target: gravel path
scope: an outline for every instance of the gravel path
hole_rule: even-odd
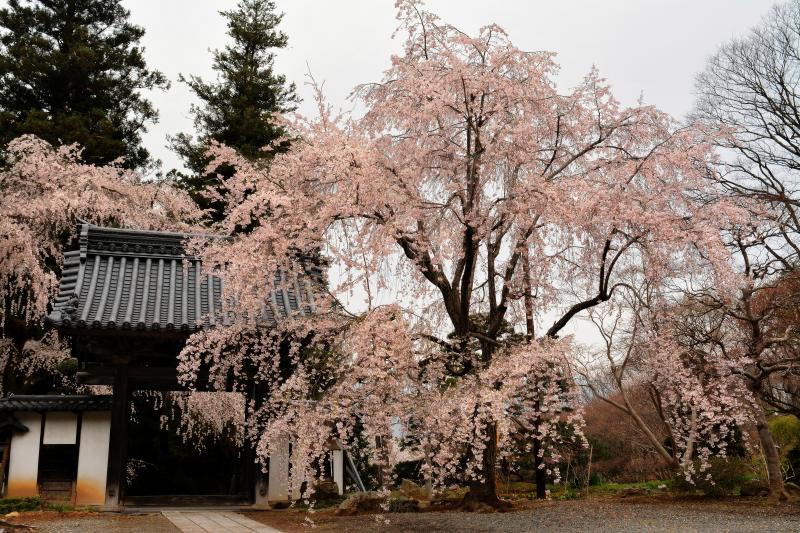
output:
[[[389,514],[380,516],[336,517],[323,513],[315,514],[316,532],[389,532],[428,533],[447,532],[482,533],[486,532],[527,533],[533,531],[560,532],[714,532],[778,532],[783,533],[800,532],[800,509],[797,505],[774,508],[760,505],[680,502],[668,503],[589,502],[569,501],[538,504],[535,508],[521,511],[489,514],[455,512],[439,513]],[[297,512],[291,521],[285,510],[283,516],[275,512],[249,513],[250,517],[289,533],[312,530],[302,524],[306,513]]]

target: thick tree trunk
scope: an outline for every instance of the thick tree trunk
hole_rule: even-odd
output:
[[[540,457],[541,443],[539,439],[534,438],[533,447],[535,474],[536,495],[537,499],[546,499],[547,495],[546,490],[546,474],[545,469],[543,466],[543,457]]]
[[[533,298],[531,282],[530,259],[528,250],[526,248],[523,259],[524,301],[526,324],[526,338],[528,343],[532,342],[534,335]],[[537,499],[546,499],[547,495],[546,488],[546,474],[543,464],[544,460],[540,455],[542,448],[542,444],[540,440],[534,437],[533,442],[533,461],[535,472],[535,482]],[[538,435],[538,421],[534,429],[534,433]],[[539,407],[537,399],[536,411],[538,411]]]
[[[763,407],[759,405],[756,410],[756,426],[758,433],[761,446],[765,457],[770,491],[770,498],[776,500],[784,500],[786,498],[780,465],[780,460],[777,448],[774,442]]]
[[[526,324],[526,338],[528,343],[530,343],[534,337],[535,332],[534,331],[535,327],[533,313],[533,298],[531,282],[530,263],[529,253],[526,248],[523,258],[524,301]]]
[[[470,482],[469,490],[464,497],[464,505],[469,510],[477,510],[481,504],[490,506],[495,508],[504,506],[504,503],[499,497],[497,489],[497,477],[496,473],[497,451],[497,427],[495,422],[488,424],[486,445],[483,454],[483,479]]]

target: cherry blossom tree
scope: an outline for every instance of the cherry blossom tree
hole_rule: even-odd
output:
[[[418,1],[400,0],[397,12],[405,43],[380,82],[357,87],[354,96],[365,110],[362,116],[335,115],[317,85],[318,117],[289,116],[284,122],[293,139],[290,152],[276,155],[269,169],[256,167],[224,146],[214,148],[212,166],[228,160],[238,173],[225,182],[227,213],[219,228],[233,238],[200,244],[206,267],[223,277],[232,324],[195,335],[183,353],[180,369],[188,383],[207,365],[219,381],[255,378],[263,391],[247,423],[264,458],[282,433],[293,439],[299,471],[313,476],[329,439],[347,440],[354,417],[364,421],[373,460],[387,470],[394,456],[393,435],[412,412],[437,481],[457,475],[470,486],[467,500],[498,504],[495,473],[499,443],[511,433],[510,404],[538,375],[537,368],[562,368],[573,348],[567,333],[576,317],[628,289],[630,276],[659,280],[696,267],[709,269],[719,283],[730,283],[728,257],[718,230],[734,212],[707,199],[712,129],[681,124],[652,106],[622,107],[596,70],[566,94],[557,90],[553,79],[558,67],[551,52],[527,52],[515,47],[501,28],[490,24],[471,37],[423,9]],[[307,250],[322,250],[330,263],[329,291],[319,285],[311,302],[315,315],[291,317],[273,328],[264,327],[264,295],[306,278],[301,258]],[[505,323],[521,329],[526,335],[505,335]],[[354,304],[357,289],[366,296],[360,308]]]
[[[783,378],[792,376],[798,360],[797,343],[792,324],[780,331],[776,330],[777,316],[786,302],[779,298],[767,300],[772,284],[750,278],[743,285],[737,298],[723,299],[711,290],[688,294],[688,302],[674,319],[672,334],[676,348],[687,357],[687,371],[719,386],[726,386],[730,397],[738,396],[747,400],[742,406],[750,415],[755,425],[764,455],[769,479],[771,498],[785,499],[779,455],[769,427],[768,418]],[[789,299],[796,302],[796,295]]]
[[[644,346],[642,341],[644,325],[639,312],[637,295],[633,295],[631,300],[623,295],[622,301],[612,300],[602,312],[592,310],[589,314],[591,322],[595,325],[602,341],[598,347],[587,347],[584,353],[576,357],[576,373],[582,386],[586,389],[588,398],[601,400],[628,416],[660,458],[673,468],[679,465],[679,459],[676,455],[677,448],[668,449],[661,437],[661,429],[666,429],[674,443],[677,439],[671,432],[660,400],[661,396],[656,377],[649,361],[644,358],[641,350]],[[633,399],[634,393],[642,390],[648,394],[658,414],[663,428],[653,427],[652,422],[648,423]]]
[[[686,341],[683,329],[690,312],[681,292],[665,293],[647,284],[635,291],[617,295],[604,310],[594,310],[589,314],[602,339],[601,345],[580,359],[581,364],[576,365],[581,384],[590,391],[592,398],[600,399],[628,416],[645,437],[654,451],[673,469],[682,471],[691,483],[710,468],[711,455],[725,456],[730,438],[740,429],[752,423],[752,403],[743,382],[730,372],[708,372],[712,364],[707,357],[699,358]],[[662,427],[648,423],[631,396],[642,390],[650,400]],[[669,444],[658,436],[669,435]]]
[[[242,394],[234,392],[166,391],[140,390],[133,393],[147,400],[142,405],[159,414],[159,421],[162,430],[176,432],[187,443],[202,451],[208,443],[224,438],[240,447],[244,444],[244,398]],[[138,416],[132,403],[132,420]]]
[[[98,224],[153,229],[185,229],[200,216],[189,197],[168,184],[144,179],[141,175],[117,165],[95,166],[81,162],[79,148],[73,145],[56,148],[33,136],[23,136],[9,143],[5,150],[8,166],[0,171],[0,290],[3,304],[0,308],[0,356],[7,365],[32,371],[46,367],[51,368],[68,353],[55,335],[44,335],[42,320],[56,291],[63,261],[63,253],[73,235],[77,218]],[[17,360],[23,352],[27,353],[25,364]]]

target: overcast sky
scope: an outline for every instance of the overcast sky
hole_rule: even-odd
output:
[[[562,69],[557,83],[565,89],[575,85],[594,63],[614,87],[615,95],[625,104],[634,104],[639,97],[681,118],[693,105],[693,78],[719,45],[755,25],[775,1],[764,0],[429,0],[427,6],[445,20],[472,34],[481,26],[493,22],[505,28],[518,48],[555,51]],[[289,48],[278,52],[277,69],[297,84],[299,94],[305,101],[300,110],[312,114],[314,110],[305,78],[309,70],[324,83],[328,99],[335,106],[348,108],[347,95],[356,84],[378,80],[403,40],[391,37],[396,26],[394,0],[277,0],[278,8],[286,14],[281,28],[289,35]],[[223,47],[227,40],[224,20],[217,11],[234,7],[237,0],[124,0],[134,22],[146,28],[144,44],[149,65],[164,72],[174,82],[169,92],[150,95],[161,114],[160,122],[150,127],[144,141],[153,155],[163,161],[165,171],[180,165],[179,161],[166,147],[166,135],[193,131],[188,109],[193,100],[191,93],[177,79],[179,73],[212,77],[210,49]]]
[[[769,0],[428,0],[427,6],[444,20],[473,35],[484,24],[496,23],[505,28],[514,44],[523,49],[555,51],[561,67],[558,83],[565,90],[577,84],[594,64],[612,85],[617,98],[625,105],[634,105],[639,97],[681,118],[692,109],[694,78],[710,55],[725,41],[749,31],[775,2]],[[335,107],[350,108],[347,98],[354,85],[379,80],[393,53],[399,53],[403,37],[391,38],[396,26],[394,0],[277,0],[278,8],[286,14],[282,26],[289,38],[289,47],[277,53],[276,68],[297,84],[303,102],[299,111],[310,114],[315,111],[306,76],[309,71],[324,84],[326,96]],[[237,0],[122,0],[130,10],[133,21],[147,29],[144,41],[148,63],[166,74],[174,82],[169,92],[150,95],[162,117],[145,136],[145,144],[154,156],[162,160],[165,172],[182,164],[167,147],[166,135],[193,131],[188,109],[194,98],[185,85],[176,81],[180,73],[212,78],[210,50],[226,44],[225,23],[217,11],[234,8]],[[597,334],[584,318],[571,324],[568,332],[575,333],[580,343],[596,343]],[[345,299],[354,310],[364,307],[360,290]]]

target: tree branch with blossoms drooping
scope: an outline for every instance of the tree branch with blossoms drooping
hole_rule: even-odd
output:
[[[449,432],[468,462],[461,472],[470,485],[470,497],[496,504],[497,441],[509,433],[508,405],[514,399],[508,375],[525,376],[526,387],[535,381],[543,353],[567,353],[559,341],[577,317],[627,289],[631,274],[656,281],[698,268],[707,269],[721,286],[734,282],[719,229],[740,213],[726,204],[714,202],[707,177],[715,156],[708,140],[715,132],[695,125],[681,125],[652,106],[621,107],[595,70],[566,95],[556,89],[553,78],[558,68],[551,52],[526,52],[514,46],[501,28],[490,24],[471,37],[424,10],[419,2],[398,1],[399,30],[407,35],[403,52],[394,57],[381,82],[358,87],[353,95],[365,108],[363,116],[336,116],[315,84],[319,111],[317,118],[284,117],[293,142],[289,152],[276,155],[268,169],[253,165],[223,146],[214,147],[212,166],[229,160],[238,170],[225,184],[229,209],[219,228],[232,239],[198,244],[207,268],[222,276],[233,324],[193,337],[183,356],[182,368],[190,382],[202,366],[210,367],[221,381],[249,376],[262,385],[247,423],[264,457],[281,431],[293,436],[300,465],[319,460],[329,436],[348,437],[344,428],[321,429],[352,407],[367,418],[374,462],[387,469],[392,457],[391,443],[412,380],[407,374],[425,373],[420,401],[434,411],[421,417],[422,426]],[[276,276],[292,283],[306,276],[303,257],[320,250],[335,274],[316,287],[313,316],[288,317],[274,330],[262,322],[266,296],[276,290]],[[544,328],[523,343],[504,329],[521,325],[524,314]],[[432,471],[442,473],[456,469],[453,451],[439,453],[431,440]],[[371,301],[363,313],[348,295],[360,281]],[[370,392],[362,403],[340,399]]]
[[[731,372],[711,372],[717,367],[708,356],[698,357],[686,337],[685,325],[691,314],[681,292],[645,284],[624,298],[615,298],[605,314],[592,313],[592,319],[599,329],[603,342],[599,355],[584,357],[578,368],[581,384],[591,392],[591,397],[601,399],[628,416],[647,438],[655,451],[673,468],[681,471],[691,483],[700,475],[708,476],[711,456],[725,457],[731,440],[752,422],[752,401],[743,381]],[[645,390],[669,437],[669,445],[659,438],[660,430],[646,423],[630,397],[635,389]]]
[[[3,304],[0,310],[0,337],[10,340],[6,360],[9,365],[23,353],[44,352],[36,361],[56,361],[53,350],[66,354],[55,335],[43,336],[43,318],[55,294],[62,267],[63,253],[73,236],[76,222],[79,218],[95,224],[144,229],[188,229],[201,215],[188,196],[169,184],[147,180],[135,172],[118,166],[95,166],[81,162],[79,148],[75,146],[54,147],[33,136],[23,136],[11,142],[5,149],[6,168],[0,169],[0,273],[0,292]],[[41,368],[32,361],[25,368]]]

